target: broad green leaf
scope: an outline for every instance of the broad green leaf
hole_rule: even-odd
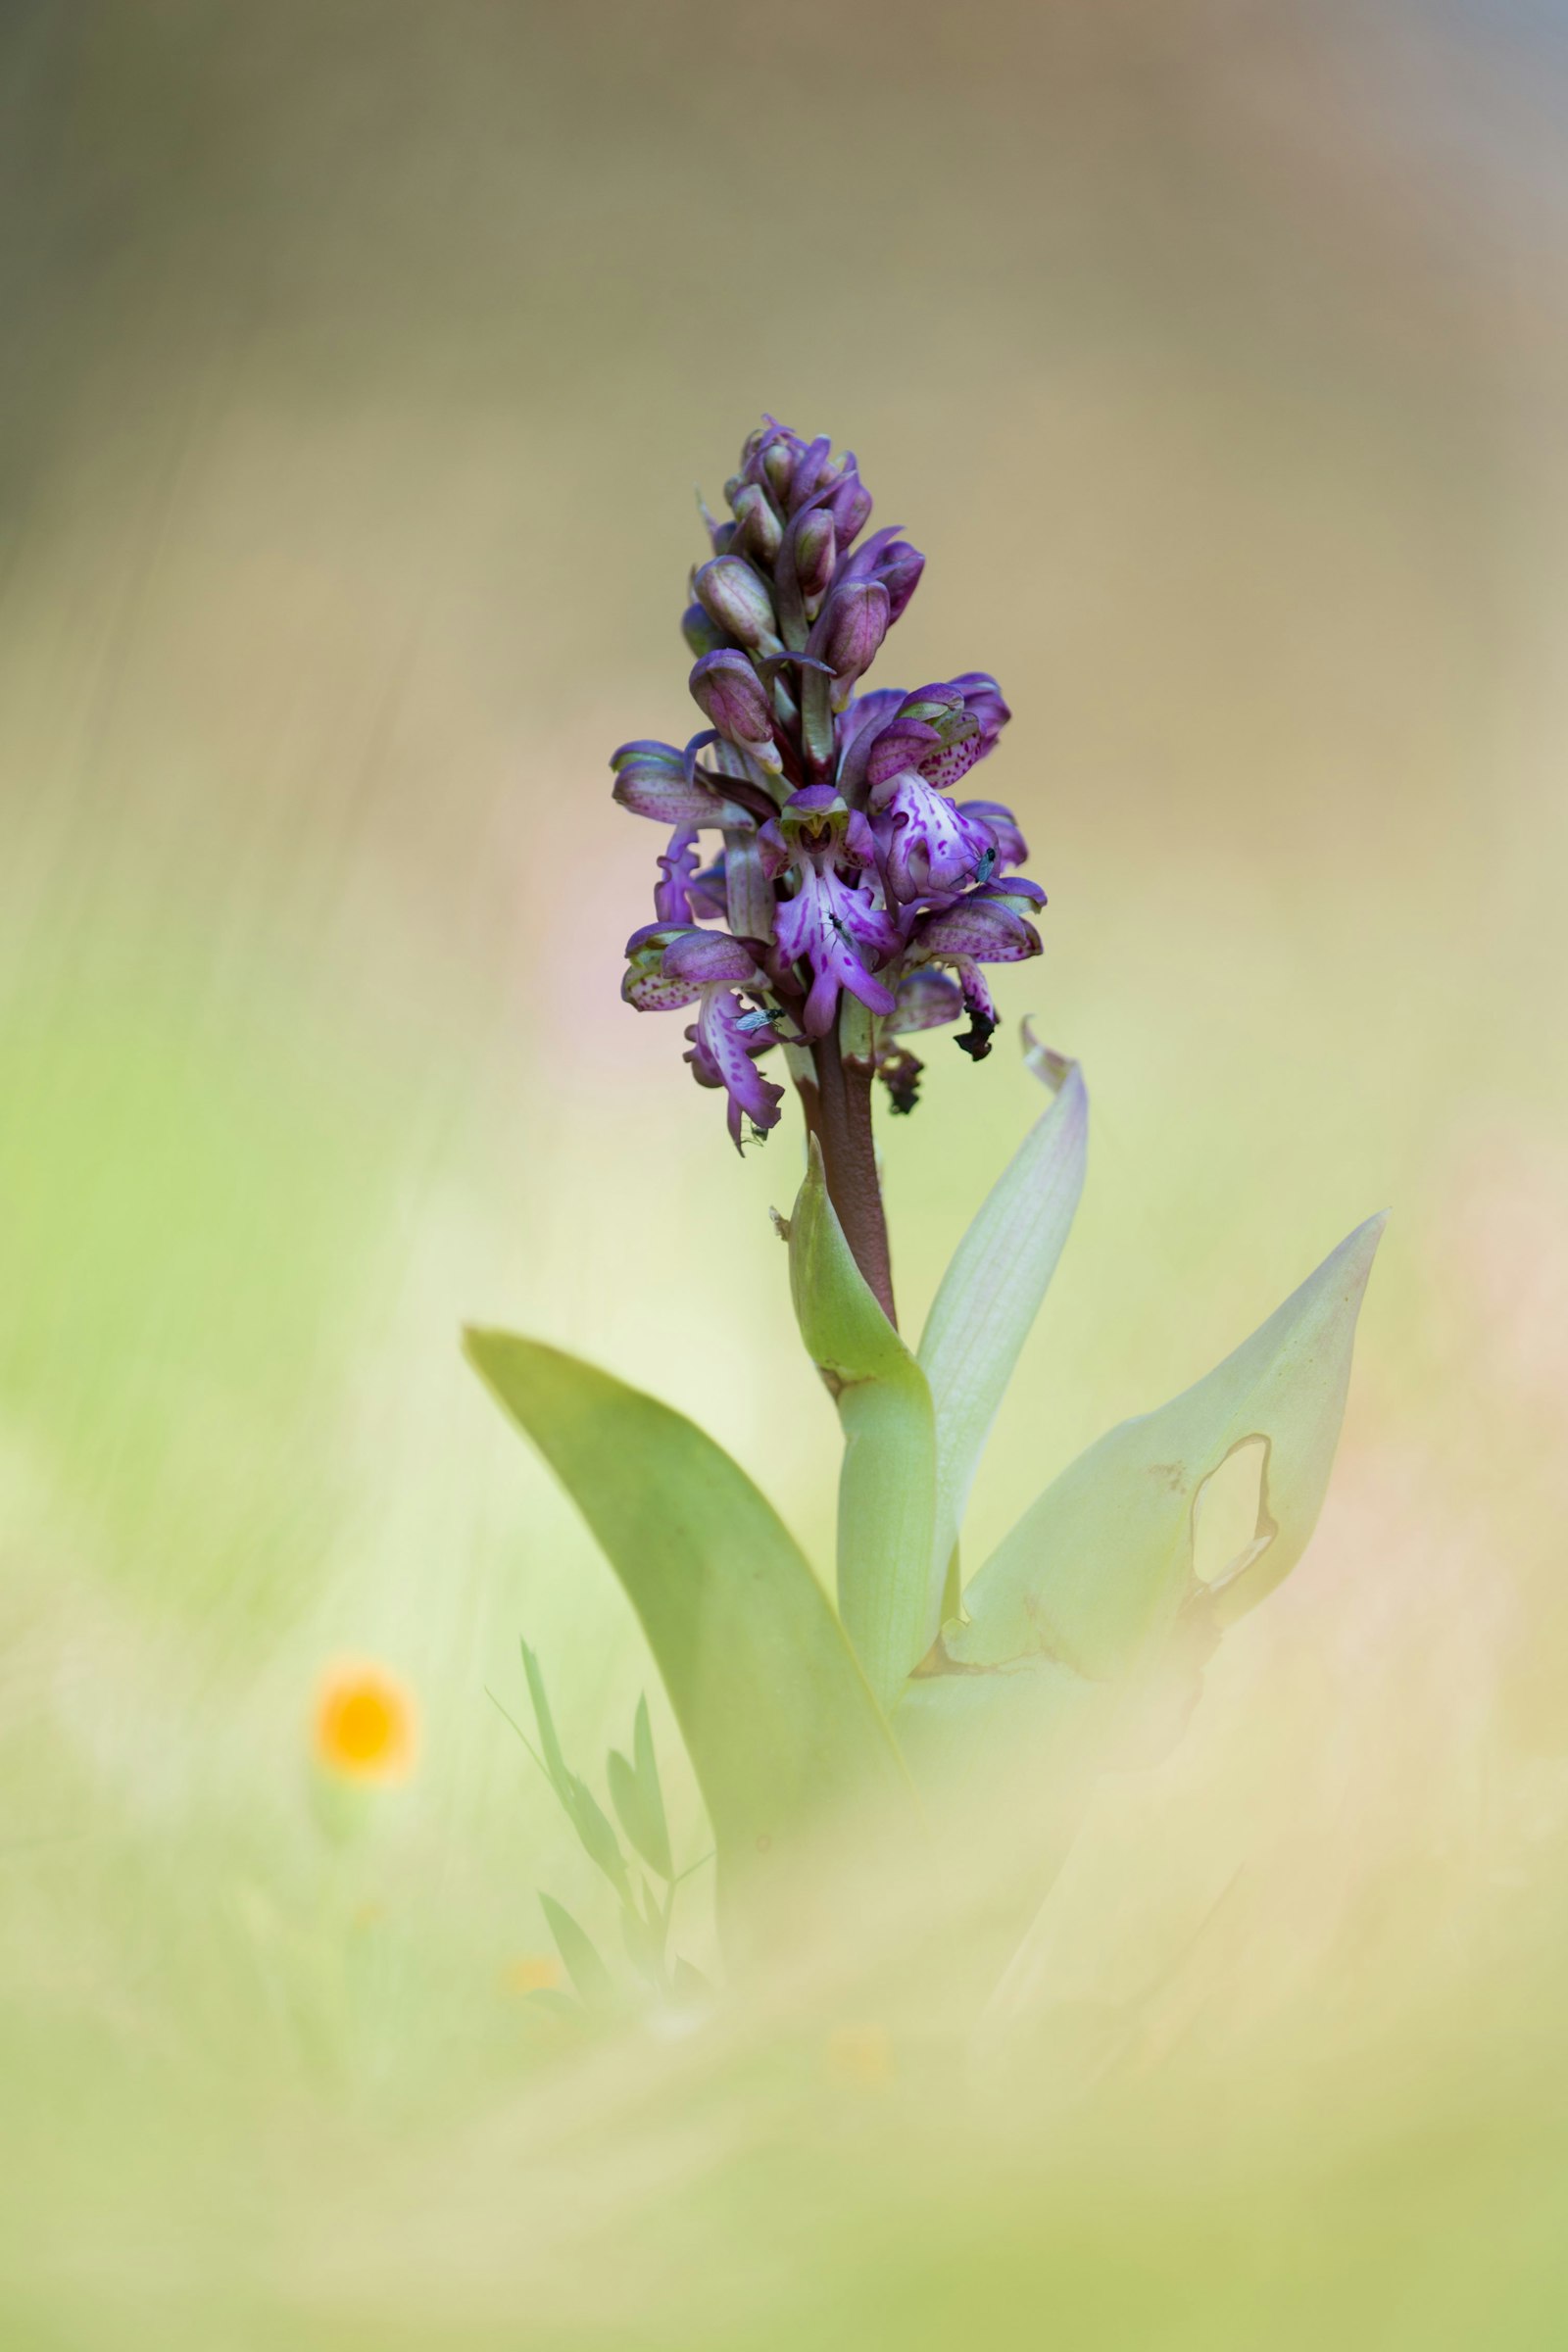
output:
[[[729,1456],[691,1422],[660,1402],[562,1351],[503,1332],[469,1331],[465,1342],[470,1359],[505,1409],[532,1439],[594,1531],[642,1623],[688,1746],[713,1827],[725,1885],[787,1853],[798,1831],[858,1792],[908,1799],[907,1783],[890,1733],[824,1592],[770,1505]]]
[[[969,1620],[946,1644],[957,1664],[994,1668],[1045,1654],[1096,1681],[1127,1673],[1187,1603],[1200,1604],[1217,1627],[1232,1622],[1275,1587],[1294,1566],[1312,1533],[1326,1489],[1342,1420],[1357,1314],[1384,1220],[1380,1215],[1357,1229],[1261,1327],[1212,1372],[1164,1407],[1112,1429],[1060,1476],[1014,1527],[969,1588]],[[1194,1503],[1204,1482],[1236,1448],[1256,1439],[1265,1449],[1255,1537],[1230,1571],[1205,1588],[1194,1576]]]
[[[1005,1805],[1018,1841],[1012,1904],[999,1900],[994,1924],[1004,1945],[1040,1901],[1070,1845],[1095,1777],[1107,1763],[1145,1761],[1178,1736],[1200,1687],[1202,1666],[1222,1628],[1271,1591],[1300,1556],[1318,1516],[1340,1429],[1358,1308],[1384,1220],[1361,1226],[1255,1334],[1204,1379],[1161,1409],[1112,1430],[1062,1474],[1024,1516],[968,1588],[968,1623],[947,1628],[929,1669],[907,1685],[894,1722],[918,1784],[945,1798],[961,1846],[976,1806]],[[1256,1529],[1228,1568],[1206,1586],[1194,1576],[1194,1507],[1213,1471],[1250,1440],[1266,1448]]]
[[[930,1393],[923,1371],[889,1320],[855,1262],[827,1191],[820,1148],[812,1137],[808,1169],[790,1221],[790,1271],[795,1311],[806,1346],[835,1397],[845,1440],[838,1511],[838,1592],[841,1618],[879,1701],[888,1706],[938,1632],[942,1575],[933,1568],[935,1432]]]
[[[1056,1098],[1031,1130],[980,1208],[948,1267],[929,1313],[918,1350],[935,1411],[937,1454],[935,1558],[945,1574],[958,1538],[976,1469],[1011,1374],[1057,1264],[1081,1194],[1087,1150],[1088,1099],[1078,1067],[1037,1046],[1025,1025],[1026,1060]]]
[[[615,1997],[612,1978],[589,1936],[567,1910],[551,1896],[541,1891],[538,1898],[567,1973],[584,2003],[591,2009],[602,2011],[613,2006]]]

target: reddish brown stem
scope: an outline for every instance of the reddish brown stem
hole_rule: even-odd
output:
[[[808,1129],[818,1139],[822,1152],[828,1192],[856,1262],[891,1322],[897,1324],[887,1229],[874,1152],[871,1108],[872,1065],[862,1058],[843,1055],[836,1029],[811,1047],[816,1080],[799,1082]]]

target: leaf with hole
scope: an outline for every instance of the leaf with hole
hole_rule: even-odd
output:
[[[1098,1442],[1052,1485],[1005,1538],[969,1589],[970,1621],[946,1645],[956,1662],[992,1668],[1034,1656],[1054,1657],[1095,1681],[1130,1671],[1150,1642],[1169,1631],[1184,1604],[1200,1602],[1217,1626],[1231,1623],[1277,1586],[1298,1559],[1316,1524],[1338,1442],[1360,1302],[1385,1219],[1379,1215],[1357,1229],[1255,1333],[1202,1380],[1158,1410],[1122,1424]],[[1265,1454],[1253,1539],[1227,1571],[1203,1588],[1194,1575],[1194,1502],[1205,1483],[1236,1448],[1260,1444]]]

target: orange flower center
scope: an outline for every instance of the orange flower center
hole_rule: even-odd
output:
[[[317,1712],[316,1748],[318,1760],[329,1770],[350,1778],[390,1779],[401,1777],[412,1765],[415,1742],[415,1724],[412,1698],[392,1678],[376,1668],[361,1668],[334,1672],[323,1684]]]

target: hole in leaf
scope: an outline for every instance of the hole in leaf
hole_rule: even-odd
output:
[[[1267,1506],[1267,1472],[1271,1442],[1264,1436],[1252,1435],[1238,1442],[1199,1488],[1193,1502],[1193,1571],[1199,1582],[1215,1591],[1244,1573],[1261,1556],[1278,1530]]]

